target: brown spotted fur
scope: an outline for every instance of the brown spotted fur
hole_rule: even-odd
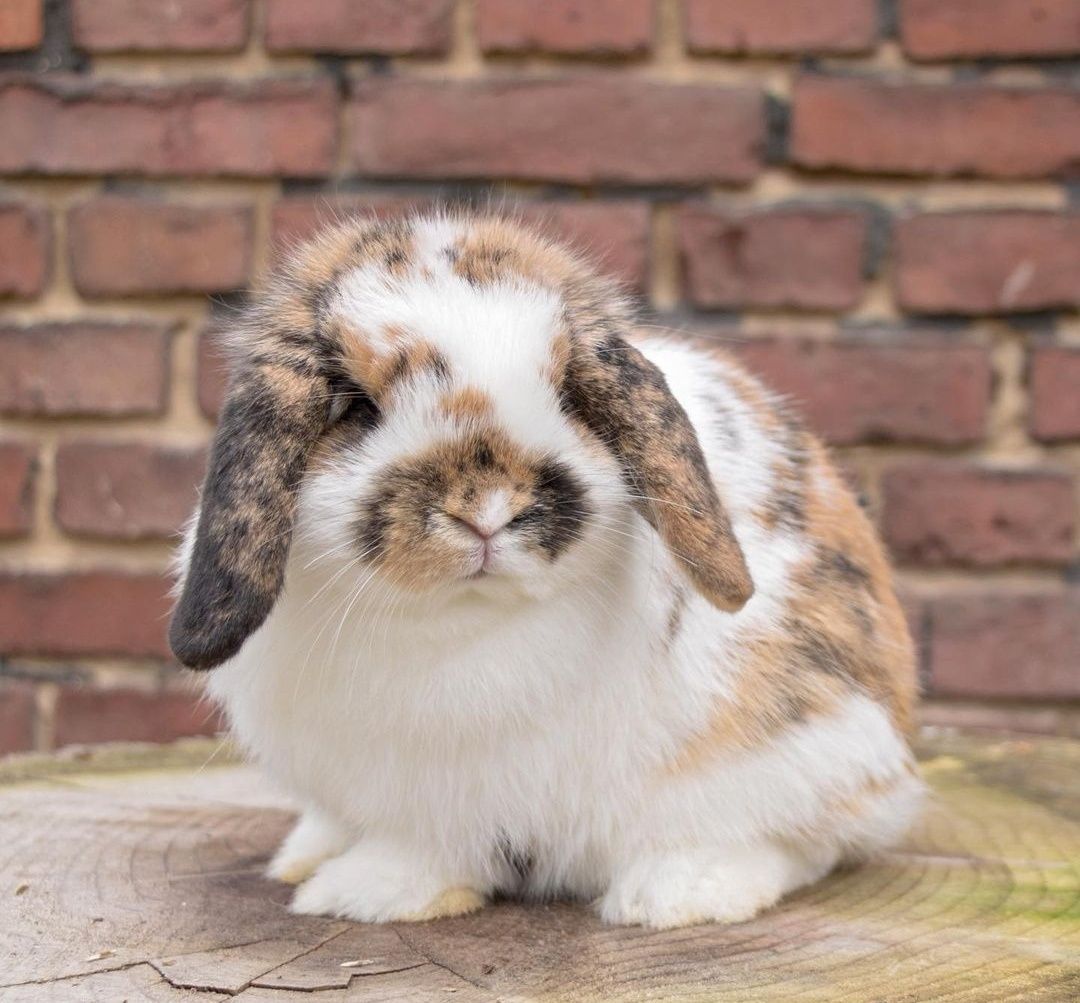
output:
[[[680,750],[672,766],[675,772],[695,770],[719,753],[764,747],[770,737],[796,723],[837,710],[845,697],[857,692],[881,702],[901,734],[911,734],[916,688],[913,648],[903,612],[895,595],[890,566],[872,525],[840,477],[824,446],[800,425],[781,400],[772,396],[725,355],[725,377],[762,428],[785,446],[785,455],[773,468],[774,487],[767,505],[755,518],[768,530],[785,529],[797,532],[813,544],[813,552],[792,575],[792,590],[781,626],[739,640],[744,652],[733,690],[704,729]]]
[[[552,477],[567,476],[549,456],[525,454],[503,434],[492,428],[472,428],[383,473],[372,487],[371,496],[357,522],[355,531],[367,559],[401,587],[419,591],[468,571],[473,561],[473,548],[461,546],[445,534],[428,531],[432,511],[442,512],[445,519],[473,525],[488,493],[500,489],[506,493],[509,514],[515,518],[543,505],[545,524],[522,533],[522,545],[541,552],[560,551],[577,537],[579,526],[588,513],[583,500],[571,496],[553,500],[546,497]],[[557,547],[552,534],[559,534],[561,545]]]
[[[304,248],[257,298],[234,340],[234,371],[211,452],[191,559],[169,629],[170,646],[181,662],[195,669],[211,668],[235,654],[248,635],[264,621],[280,591],[291,537],[297,491],[314,447],[326,430],[343,352],[343,337],[327,311],[327,302],[346,269],[378,260],[389,270],[407,269],[411,254],[411,228],[406,224],[357,221],[325,232]]]

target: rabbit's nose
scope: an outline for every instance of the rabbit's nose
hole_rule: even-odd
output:
[[[498,532],[501,526],[492,527],[480,524],[475,517],[463,517],[452,513],[448,513],[451,519],[457,524],[466,529],[476,536],[482,541],[487,541]]]
[[[448,505],[444,510],[453,521],[482,541],[489,541],[499,533],[513,518],[514,512],[511,507],[507,493],[499,488],[481,497],[475,504],[462,505],[458,504]]]

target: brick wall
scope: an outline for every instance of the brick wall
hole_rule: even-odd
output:
[[[0,621],[0,751],[115,738],[166,738],[215,726],[170,667],[163,638],[165,569],[172,537],[192,501],[221,387],[221,370],[206,332],[228,317],[238,291],[268,269],[278,248],[338,213],[358,207],[388,212],[446,195],[521,205],[535,220],[601,254],[658,315],[736,345],[753,367],[799,400],[867,495],[898,561],[930,697],[926,719],[1076,731],[1080,701],[1080,576],[1077,481],[1080,469],[1080,7],[1075,0],[655,0],[47,0],[6,0],[0,7]]]

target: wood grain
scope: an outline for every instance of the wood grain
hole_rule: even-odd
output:
[[[1057,740],[991,741],[953,736],[926,741],[922,767],[936,794],[919,828],[900,850],[857,870],[838,874],[749,923],[660,932],[604,927],[584,906],[500,904],[473,915],[425,923],[378,927],[288,914],[289,889],[261,877],[262,868],[292,819],[289,811],[244,767],[72,773],[0,787],[0,999],[5,1003],[224,1000],[264,1003],[360,1001],[492,1001],[623,1000],[794,1001],[798,1003],[909,1003],[913,1001],[1061,1003],[1080,998],[1080,744]]]

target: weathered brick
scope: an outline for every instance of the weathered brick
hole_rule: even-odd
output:
[[[41,209],[24,205],[7,203],[0,206],[0,296],[34,297],[42,292],[48,280],[52,245],[49,215]]]
[[[168,742],[189,736],[213,734],[223,728],[221,716],[207,699],[193,693],[169,690],[149,692],[132,688],[95,689],[77,686],[64,686],[58,691],[54,714],[55,744],[58,748],[73,744],[92,744],[111,741]]]
[[[559,240],[566,241],[592,257],[604,271],[639,289],[645,286],[648,266],[649,210],[647,203],[627,200],[606,200],[585,202],[527,202],[508,204],[505,210]],[[430,206],[434,199],[423,196],[412,198],[398,196],[341,195],[315,198],[292,196],[278,202],[272,211],[271,237],[276,249],[286,250],[311,237],[321,228],[350,215],[373,215],[381,218],[398,216]]]
[[[45,324],[26,327],[0,327],[0,413],[30,416],[88,416],[119,417],[162,413],[166,402],[168,335],[167,328],[156,324],[116,324],[87,321],[62,324]]]
[[[43,36],[43,0],[5,0],[0,6],[0,52],[20,51],[33,49],[41,44]]]
[[[322,229],[333,225],[339,220],[356,216],[369,216],[381,219],[401,216],[428,207],[435,201],[434,197],[421,195],[415,197],[379,194],[342,194],[324,195],[320,194],[311,196],[298,195],[288,196],[278,201],[272,209],[270,237],[276,252],[286,252],[295,246],[308,240]]]
[[[516,208],[525,222],[561,241],[565,241],[591,258],[601,270],[640,290],[646,286],[648,272],[650,215],[647,203],[627,201],[603,201],[605,202],[524,204]]]
[[[236,51],[246,46],[249,30],[249,0],[184,0],[183,4],[172,0],[71,0],[73,39],[78,47],[94,52],[211,51]]]
[[[929,603],[931,620],[930,665],[932,693],[944,695],[1027,698],[1080,698],[1080,588],[1060,591],[1019,593],[983,591],[934,599]]]
[[[689,206],[679,216],[679,237],[689,297],[696,306],[732,308],[750,306],[843,310],[856,305],[863,286],[863,251],[867,228],[866,215],[857,211],[794,207],[736,214],[704,206]]]
[[[907,54],[917,59],[938,59],[997,56],[1070,56],[1080,52],[1080,5],[1074,0],[946,0],[899,0],[899,25],[903,47]]]
[[[663,84],[605,73],[554,78],[468,81],[390,80],[374,78],[357,82],[348,112],[348,149],[354,168],[379,177],[540,179],[572,183],[691,184],[750,181],[760,170],[765,121],[763,97],[758,91],[707,86]]]
[[[197,371],[197,397],[201,411],[209,418],[216,420],[224,399],[229,370],[228,361],[220,346],[220,332],[215,329],[208,329],[200,334],[198,346]]]
[[[1038,469],[995,469],[962,461],[921,459],[890,467],[882,479],[883,504],[882,529],[894,555],[902,561],[924,565],[961,564],[982,567],[1019,562],[1065,563],[1073,556],[1076,502],[1073,481],[1066,471]]]
[[[340,0],[268,0],[266,34],[266,46],[273,51],[308,51],[338,53],[407,54],[441,54],[448,50],[451,42],[454,0]]]
[[[138,442],[117,442],[80,439],[60,443],[56,457],[56,478],[55,517],[61,528],[70,533],[87,536],[127,539],[175,538],[193,509],[205,465],[205,451],[197,447],[174,447]]]
[[[0,755],[31,750],[34,746],[34,725],[36,713],[36,704],[34,688],[30,683],[14,680],[0,681]]]
[[[485,51],[511,53],[538,52],[603,55],[641,53],[648,50],[651,43],[655,13],[655,0],[546,0],[542,4],[531,0],[476,0],[476,29],[480,44]]]
[[[69,251],[74,282],[81,293],[88,296],[223,292],[247,286],[251,276],[253,217],[250,208],[242,206],[183,205],[106,196],[81,205],[69,213]]]
[[[169,582],[154,574],[113,571],[89,571],[65,573],[0,573],[0,655],[59,656],[169,657],[164,629],[171,604],[168,596]]]
[[[33,501],[37,468],[37,452],[28,442],[7,440],[0,442],[0,538],[25,536],[31,528]]]
[[[1034,350],[1031,362],[1030,383],[1032,402],[1030,413],[1030,429],[1033,436],[1039,440],[1051,441],[1074,438],[1080,439],[1080,347],[1039,346]]]
[[[688,46],[692,52],[749,54],[844,53],[866,51],[876,43],[878,29],[876,0],[830,0],[825,4],[793,3],[787,0],[685,0],[685,29]]]
[[[803,75],[795,86],[792,115],[791,157],[797,165],[812,168],[835,168],[866,173],[945,176],[974,175],[997,178],[1026,178],[1073,175],[1080,160],[1080,90],[1063,87],[1007,87],[978,83],[930,85],[886,82],[877,79]]]
[[[833,341],[788,337],[763,337],[737,344],[729,335],[719,343],[736,349],[740,357],[773,388],[792,397],[813,428],[833,443],[842,445],[871,442],[917,442],[953,445],[978,441],[985,432],[991,387],[989,352],[984,347],[916,334],[897,339],[849,338]]]
[[[1080,212],[1000,211],[932,213],[901,220],[895,228],[896,254],[895,281],[898,300],[905,309],[917,312],[979,314],[1035,310],[1080,305]]]
[[[198,175],[255,176],[319,176],[333,169],[337,143],[336,93],[330,81],[272,80],[246,85],[210,81],[170,86],[127,85],[89,82],[76,77],[33,78],[15,75],[0,84],[0,171],[11,173],[77,174],[98,173],[167,176]]]

